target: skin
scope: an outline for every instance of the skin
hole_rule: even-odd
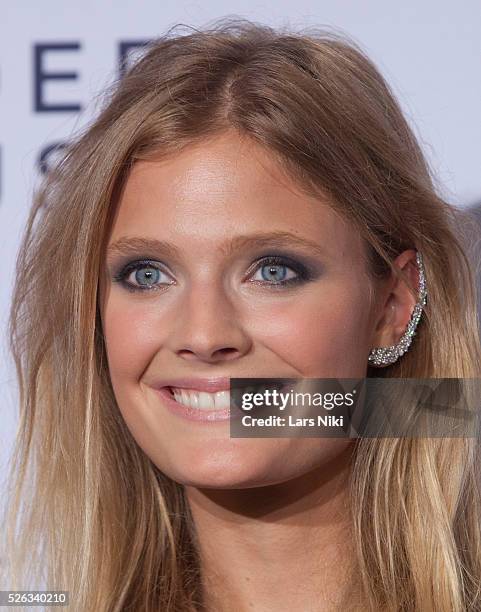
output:
[[[282,172],[268,152],[250,140],[229,131],[165,160],[136,162],[121,195],[106,247],[110,247],[122,237],[141,237],[170,242],[178,248],[179,254],[141,250],[126,257],[106,250],[99,287],[100,307],[111,380],[120,411],[138,445],[163,472],[184,486],[199,537],[209,610],[334,610],[348,601],[355,608],[355,581],[348,581],[348,569],[352,568],[346,486],[353,449],[353,440],[337,438],[229,438],[229,423],[192,423],[168,412],[152,386],[162,377],[204,376],[317,378],[364,378],[370,348],[395,344],[407,326],[415,301],[405,284],[394,277],[380,283],[370,279],[364,258],[365,246],[355,228],[333,211],[328,202],[308,197]],[[262,280],[262,264],[254,265],[265,255],[286,255],[309,266],[311,279],[289,287],[279,287]],[[131,292],[112,278],[126,263],[146,257],[161,267],[158,290]],[[276,231],[288,232],[322,246],[322,253],[291,244],[249,245],[229,251],[226,244],[236,236]],[[400,253],[395,263],[416,283],[415,250]],[[127,279],[138,285],[134,270]],[[282,269],[291,277],[297,274],[292,268]]]

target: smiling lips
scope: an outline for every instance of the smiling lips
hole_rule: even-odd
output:
[[[209,378],[188,378],[166,379],[157,382],[154,387],[164,399],[168,408],[172,411],[191,420],[223,420],[227,418],[234,418],[235,414],[230,411],[235,405],[231,407],[231,386],[229,377],[213,377]],[[244,391],[258,391],[258,385],[244,387]]]
[[[164,379],[154,386],[164,398],[167,408],[173,412],[190,420],[201,421],[224,420],[230,417],[230,377],[212,377],[210,378],[190,378]]]
[[[230,390],[222,390],[214,392],[201,391],[170,386],[169,385],[168,389],[178,403],[193,409],[206,410],[225,410],[230,408]]]
[[[191,410],[208,411],[228,411],[231,407],[230,402],[231,398],[230,396],[231,386],[229,377],[212,377],[210,378],[187,378],[165,379],[156,384],[155,388],[159,391],[166,397],[175,402]],[[255,391],[256,386],[244,389]],[[241,378],[250,378],[245,376]]]

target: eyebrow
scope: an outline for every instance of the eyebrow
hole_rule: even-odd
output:
[[[239,235],[227,241],[220,247],[220,251],[223,255],[228,256],[235,252],[248,247],[287,247],[292,246],[311,251],[320,256],[326,256],[326,252],[320,244],[307,238],[303,238],[292,233],[284,231],[267,232],[247,235]],[[123,236],[107,247],[107,256],[118,255],[130,255],[148,251],[179,259],[181,258],[182,250],[172,243],[151,238]]]

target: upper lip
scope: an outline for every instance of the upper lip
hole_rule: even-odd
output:
[[[206,377],[202,378],[198,377],[187,377],[157,380],[154,388],[158,390],[168,387],[174,387],[184,389],[188,389],[213,393],[220,391],[231,391],[230,378],[243,379],[248,379],[255,386],[255,379],[258,377],[238,376],[233,376],[231,377]],[[279,381],[283,382],[282,378],[272,380],[277,381],[277,385],[271,382],[275,386],[279,386]]]
[[[166,387],[174,387],[214,393],[219,391],[230,390],[230,377],[225,377],[190,378],[185,378],[165,379],[156,383],[155,388],[160,389]]]

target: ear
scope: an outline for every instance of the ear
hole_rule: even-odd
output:
[[[413,248],[402,252],[393,263],[396,268],[404,273],[415,290],[415,297],[404,280],[392,273],[385,289],[380,294],[381,303],[379,309],[376,323],[372,339],[372,348],[393,346],[398,343],[408,324],[416,304],[419,285],[419,272],[416,260],[416,252]]]

